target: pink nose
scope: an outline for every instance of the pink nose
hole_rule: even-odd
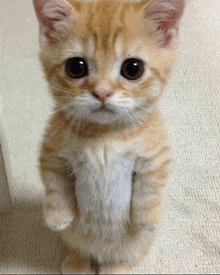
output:
[[[103,104],[105,104],[109,97],[110,97],[115,93],[111,90],[113,89],[108,89],[102,88],[97,87],[97,89],[96,87],[92,93],[93,96],[97,99]]]

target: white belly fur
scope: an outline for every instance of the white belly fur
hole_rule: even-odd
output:
[[[73,168],[73,171],[76,177],[75,189],[78,208],[81,216],[87,217],[91,216],[100,221],[112,222],[116,222],[123,219],[124,221],[129,220],[131,195],[132,183],[132,175],[135,158],[126,154],[120,154],[107,150],[104,147],[98,151],[89,150],[88,148],[80,152],[74,152],[66,151],[65,157],[69,160]]]
[[[133,163],[133,161],[124,157],[120,156],[114,162],[103,165],[102,169],[92,169],[92,174],[82,165],[81,169],[78,170],[76,176],[76,194],[78,206],[79,210],[81,214],[88,214],[92,212],[93,216],[100,220],[117,221],[122,218],[127,220],[129,216],[130,201],[131,195],[131,178]]]

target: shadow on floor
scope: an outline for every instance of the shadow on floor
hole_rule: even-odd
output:
[[[66,249],[62,241],[57,233],[50,230],[45,226],[42,216],[42,210],[41,203],[32,205],[21,203],[17,208],[13,209],[11,213],[1,214],[0,215],[0,273],[5,274],[10,274],[14,273],[21,274],[27,273],[32,274],[60,273],[60,265],[62,260],[65,255]]]

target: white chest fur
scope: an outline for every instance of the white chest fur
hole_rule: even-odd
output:
[[[132,176],[135,158],[119,151],[114,149],[112,146],[103,145],[96,150],[88,147],[81,151],[66,151],[65,156],[69,161],[73,167],[73,171],[76,177],[76,195],[78,207],[81,214],[85,216],[92,216],[98,220],[115,222],[121,220],[129,220],[132,183]]]

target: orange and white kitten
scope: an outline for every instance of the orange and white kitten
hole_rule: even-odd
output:
[[[134,2],[110,0],[98,0],[91,2],[68,0],[33,0],[40,27],[40,57],[48,83],[56,104],[54,113],[46,130],[41,150],[40,163],[40,171],[46,190],[44,213],[47,225],[54,230],[60,231],[71,251],[62,265],[62,273],[82,273],[109,274],[124,273],[139,262],[147,253],[154,237],[156,228],[161,212],[162,192],[168,176],[171,160],[162,121],[156,104],[168,81],[174,64],[179,22],[184,8],[184,0],[144,0],[140,2]]]

